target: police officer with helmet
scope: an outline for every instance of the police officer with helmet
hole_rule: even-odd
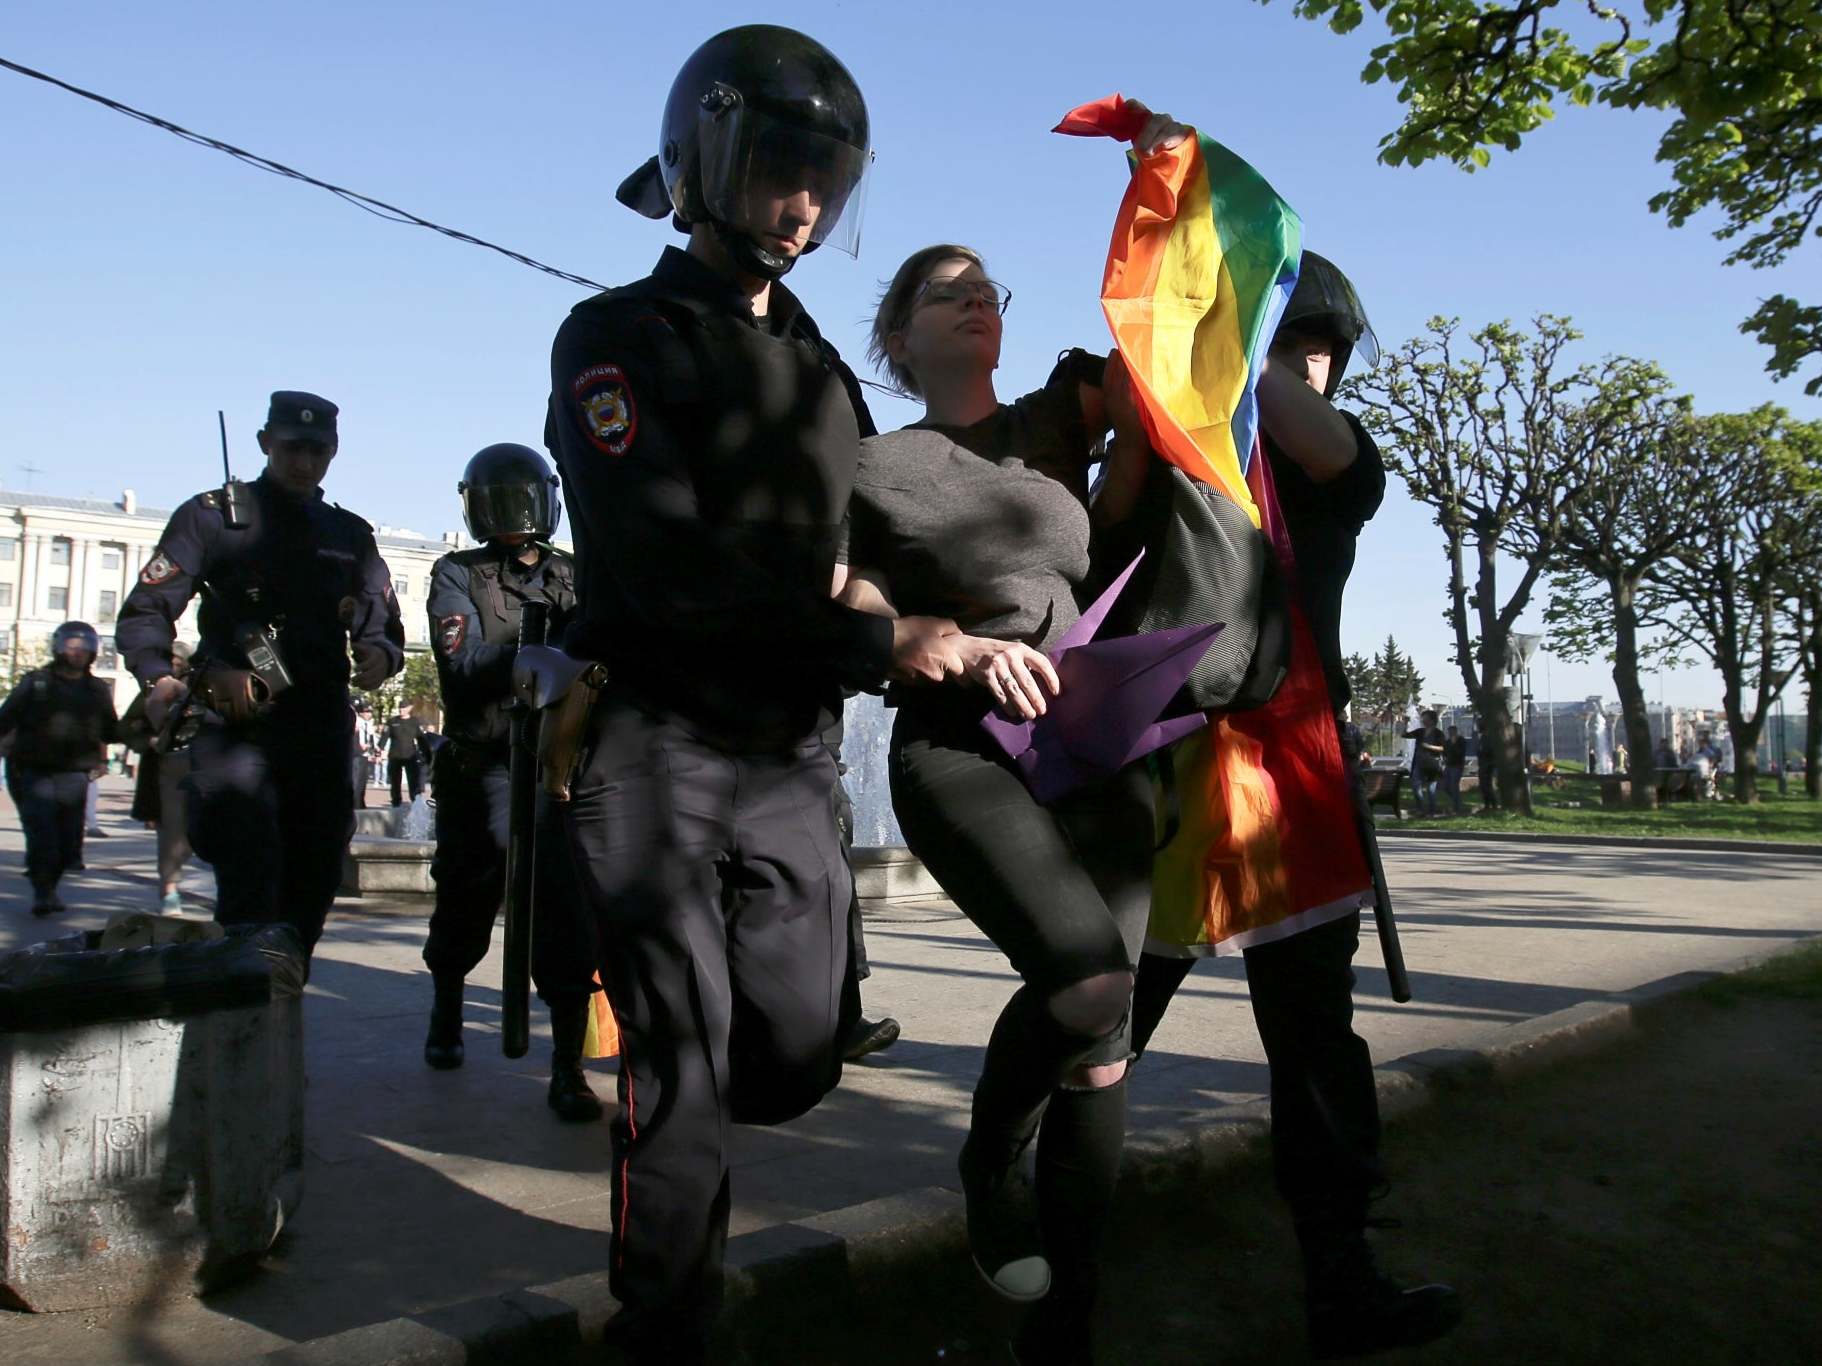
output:
[[[561,515],[556,477],[542,456],[524,445],[505,443],[487,446],[472,457],[458,486],[468,531],[479,546],[446,554],[434,565],[428,609],[447,735],[436,761],[437,849],[432,868],[437,894],[423,956],[434,978],[434,1002],[424,1056],[430,1067],[448,1069],[462,1064],[461,1014],[465,977],[485,956],[505,892],[509,810],[510,683],[523,606],[528,600],[549,605],[553,637],[575,608],[574,560],[549,543]],[[559,830],[536,843],[533,975],[551,1016],[553,1051],[548,1104],[565,1121],[598,1119],[602,1107],[588,1085],[580,1063],[596,964],[590,920],[583,913]]]
[[[1355,1356],[1434,1340],[1460,1320],[1460,1297],[1447,1285],[1402,1286],[1380,1272],[1367,1236],[1370,1203],[1386,1191],[1373,1067],[1367,1044],[1352,1031],[1353,960],[1360,941],[1358,911],[1245,950],[1246,975],[1256,1023],[1270,1067],[1271,1133],[1276,1184],[1289,1209],[1302,1255],[1310,1345],[1318,1359]],[[1350,698],[1339,638],[1343,593],[1354,563],[1358,535],[1383,499],[1387,475],[1376,445],[1359,420],[1331,403],[1355,354],[1371,367],[1377,360],[1377,342],[1353,284],[1330,260],[1305,250],[1295,288],[1274,336],[1258,386],[1262,442],[1295,558],[1297,594],[1338,715]],[[1132,1006],[1134,1047],[1141,1052],[1194,960],[1144,954],[1138,967]]]
[[[818,736],[839,715],[842,688],[878,687],[889,675],[937,680],[960,672],[951,621],[870,617],[831,600],[845,579],[845,524],[864,412],[854,378],[781,279],[811,249],[857,246],[862,182],[871,158],[866,105],[851,74],[819,43],[790,29],[754,24],[712,37],[687,60],[669,92],[656,156],[620,186],[621,201],[688,234],[688,250],[668,249],[648,278],[579,303],[555,338],[548,440],[562,474],[577,545],[579,614],[566,639],[570,654],[605,664],[608,675],[585,726],[585,758],[563,812],[579,878],[600,934],[602,972],[621,1032],[610,1277],[623,1309],[611,1331],[634,1361],[702,1362],[719,1295],[729,1207],[728,1122],[782,1123],[812,1108],[837,1082],[854,1004],[842,1007],[851,883],[834,814],[835,763]]]
[[[7,745],[8,787],[17,803],[26,840],[27,877],[33,888],[33,914],[41,916],[66,910],[56,891],[63,873],[80,866],[85,811],[90,777],[103,770],[106,746],[115,740],[116,717],[111,686],[90,672],[100,649],[97,633],[89,623],[72,620],[59,626],[53,636],[50,663],[26,673],[0,707],[0,739]]]
[[[266,469],[250,483],[233,480],[187,500],[173,515],[121,610],[115,636],[128,666],[147,690],[147,720],[187,739],[192,757],[187,795],[188,825],[195,854],[215,868],[220,923],[289,923],[312,951],[340,883],[345,851],[353,830],[353,784],[348,759],[355,730],[348,683],[370,690],[402,668],[404,636],[390,574],[365,520],[323,499],[320,486],[339,447],[336,405],[313,393],[273,392],[265,425],[257,435]],[[172,654],[176,623],[199,593],[199,640],[187,681],[174,676]]]

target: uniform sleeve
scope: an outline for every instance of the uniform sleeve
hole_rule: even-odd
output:
[[[482,638],[478,609],[470,593],[465,567],[444,556],[434,567],[427,608],[432,642],[445,677],[477,692],[503,698],[510,691],[512,662],[517,650],[514,644],[486,644]]]
[[[1338,477],[1326,483],[1312,485],[1333,520],[1346,525],[1355,535],[1375,515],[1383,500],[1386,487],[1386,470],[1378,448],[1357,417],[1348,412],[1337,410],[1355,434],[1357,457]]]
[[[878,429],[872,417],[859,379],[833,346],[824,339],[822,345],[848,396],[856,418],[860,434],[863,439],[877,435]]]
[[[32,674],[28,672],[14,687],[0,707],[0,736],[10,735],[24,723],[31,704]]]
[[[121,741],[120,720],[115,704],[112,686],[101,680],[94,679],[94,689],[98,702],[98,714],[101,743],[104,747]]]
[[[174,512],[151,559],[141,569],[138,580],[119,611],[115,629],[116,644],[129,670],[145,687],[173,671],[171,647],[176,637],[176,625],[193,597],[220,524],[220,515],[194,498]]]
[[[820,663],[844,686],[878,685],[890,666],[892,622],[840,605],[823,593],[781,582],[754,562],[702,519],[689,461],[663,390],[651,329],[668,326],[656,318],[590,325],[572,317],[560,332],[553,353],[552,431],[556,455],[592,582],[608,577],[647,639],[679,641],[694,651],[747,652],[757,666],[784,653],[800,665]]]
[[[355,611],[348,627],[351,646],[366,645],[380,649],[387,658],[387,678],[398,673],[403,668],[405,636],[390,570],[379,554],[371,533],[363,533],[358,550],[359,589],[355,596]]]
[[[858,378],[832,345],[824,340],[823,345],[847,393],[855,415],[860,435],[863,440],[878,435],[878,429],[872,417]],[[836,539],[835,556],[839,564],[846,565],[850,563],[850,545],[851,539],[850,514],[844,514]]]

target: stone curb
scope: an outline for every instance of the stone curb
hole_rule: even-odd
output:
[[[1601,835],[1523,831],[1504,832],[1387,825],[1378,825],[1378,835],[1449,841],[1466,841],[1597,846],[1703,852],[1771,853],[1822,858],[1822,843],[1804,843],[1785,841],[1756,841],[1709,838]]]
[[[781,1313],[800,1318],[805,1304],[840,1313],[842,1305],[907,1293],[921,1267],[961,1256],[966,1242],[962,1196],[947,1188],[924,1188],[752,1232],[728,1241],[724,1333],[764,1336],[768,1316]],[[600,1343],[604,1325],[618,1308],[603,1273],[590,1273],[516,1292],[484,1297],[302,1343],[258,1358],[275,1366],[547,1366],[575,1350]],[[1792,950],[1788,947],[1744,956],[1719,970],[1683,972],[1636,988],[1511,1025],[1497,1041],[1478,1048],[1424,1050],[1381,1064],[1374,1070],[1381,1113],[1388,1121],[1412,1114],[1440,1095],[1532,1072],[1609,1047],[1704,984],[1752,968]],[[1241,1161],[1265,1156],[1269,1105],[1262,1099],[1239,1106],[1216,1122],[1166,1124],[1129,1137],[1121,1179],[1151,1199],[1163,1198]]]

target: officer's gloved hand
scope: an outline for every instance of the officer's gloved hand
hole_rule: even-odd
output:
[[[352,681],[356,687],[366,690],[377,688],[390,676],[389,661],[385,651],[376,645],[365,643],[354,643],[351,650],[354,666]]]
[[[255,675],[249,670],[212,668],[204,676],[198,690],[207,704],[230,722],[238,722],[250,719],[255,715],[261,689]]]

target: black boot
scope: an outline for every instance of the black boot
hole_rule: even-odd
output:
[[[872,1053],[887,1048],[899,1039],[901,1031],[899,1023],[889,1016],[874,1021],[861,1016],[843,1044],[842,1055],[845,1061],[853,1061]]]
[[[437,973],[434,977],[434,999],[429,1031],[424,1048],[424,1059],[430,1067],[441,1070],[459,1068],[464,1062],[464,1048],[461,1033],[464,978]]]
[[[1377,1269],[1363,1231],[1305,1235],[1304,1240],[1308,1329],[1312,1355],[1318,1359],[1348,1358],[1430,1342],[1456,1327],[1462,1313],[1457,1292],[1443,1284],[1428,1284],[1404,1290]]]
[[[553,1043],[551,1078],[547,1095],[548,1106],[565,1122],[586,1122],[600,1119],[602,1105],[589,1086],[583,1069],[581,1056],[585,1038],[590,998],[583,996],[572,1000],[566,997],[550,1003]]]

